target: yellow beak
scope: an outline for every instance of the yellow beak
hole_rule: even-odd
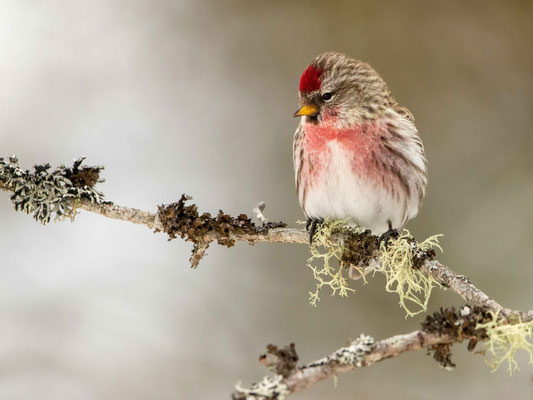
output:
[[[308,105],[304,105],[294,113],[293,117],[304,116],[316,116],[318,113],[318,109],[315,105],[307,104]]]

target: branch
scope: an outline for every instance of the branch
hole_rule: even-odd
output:
[[[436,260],[427,260],[421,266],[422,270],[443,286],[459,294],[467,303],[486,307],[495,313],[499,313],[507,317],[517,313],[523,322],[533,320],[533,310],[516,312],[502,306],[474,285],[466,276],[456,273],[448,267]],[[126,207],[109,204],[94,204],[84,200],[78,208],[98,213],[107,217],[145,225],[149,228],[159,231],[165,230],[157,214]],[[287,228],[268,228],[253,232],[230,233],[228,239],[234,241],[245,241],[251,244],[262,242],[303,244],[308,245],[309,236],[305,229]],[[207,244],[217,240],[220,236],[215,232],[207,232],[202,238]],[[334,240],[340,245],[344,244],[348,239],[343,233],[335,235]],[[379,264],[379,254],[373,257]]]
[[[99,214],[108,218],[130,222],[134,224],[144,225],[150,229],[164,230],[157,214],[133,208],[116,205],[110,202],[102,203],[94,203],[86,200],[82,200],[76,204],[76,208]]]
[[[308,233],[305,229],[289,228],[283,223],[274,223],[265,221],[262,225],[255,225],[244,213],[234,218],[220,211],[215,218],[208,213],[199,214],[195,204],[185,205],[191,198],[184,195],[178,202],[167,205],[159,206],[157,214],[150,212],[118,205],[103,200],[103,195],[94,189],[95,184],[100,181],[99,174],[103,167],[81,167],[84,158],[75,161],[73,168],[60,167],[51,173],[46,173],[51,165],[35,166],[35,173],[20,169],[18,161],[13,155],[7,162],[0,158],[0,189],[15,193],[11,197],[16,209],[31,213],[43,208],[54,209],[43,203],[31,204],[27,198],[44,197],[50,203],[58,205],[57,209],[59,217],[67,216],[72,218],[80,209],[99,214],[109,218],[143,225],[158,232],[166,232],[169,236],[169,240],[180,237],[195,244],[191,261],[196,267],[211,242],[215,242],[231,248],[236,241],[243,241],[253,244],[261,242],[308,244]],[[533,311],[514,311],[501,305],[475,286],[466,276],[457,273],[438,261],[430,254],[418,254],[419,268],[443,286],[457,293],[469,304],[482,306],[505,317],[517,314],[523,322],[533,321]],[[352,258],[350,262],[356,265],[361,261],[380,263],[380,253],[376,245],[377,237],[368,235],[339,232],[333,234],[332,242],[339,246],[349,246]],[[72,194],[55,203],[49,193],[43,194],[42,181],[49,184],[51,176],[60,183],[63,192]],[[263,218],[264,203],[256,207],[255,213]],[[70,207],[75,211],[61,214],[61,210]],[[39,215],[34,214],[35,219],[39,219]],[[48,221],[40,219],[44,224]]]
[[[492,311],[508,317],[513,314],[518,314],[523,322],[533,320],[533,311],[514,311],[501,305],[475,286],[466,276],[458,274],[445,265],[434,259],[428,259],[422,263],[421,268],[426,274],[431,275],[438,283],[460,295],[467,303],[486,307]],[[305,229],[289,228],[279,228],[259,227],[255,230],[242,232],[231,232],[223,239],[231,241],[244,241],[253,244],[262,242],[300,244],[309,245],[309,234]],[[109,204],[95,204],[85,201],[78,208],[98,213],[107,217],[145,225],[149,228],[167,232],[157,214],[126,207]],[[208,244],[221,238],[219,233],[212,230],[202,235],[202,239]],[[341,246],[351,239],[342,233],[336,233],[332,240]],[[379,264],[379,252],[371,257]]]
[[[91,167],[81,166],[83,158],[75,161],[72,168],[61,166],[50,172],[50,164],[36,165],[34,173],[19,167],[17,158],[13,156],[6,160],[0,158],[0,189],[12,193],[10,198],[16,209],[33,215],[35,219],[46,225],[53,215],[55,220],[75,217],[78,210],[85,210],[110,218],[147,226],[150,230],[167,233],[169,240],[179,237],[193,243],[193,251],[190,259],[192,266],[196,267],[212,242],[229,247],[238,241],[245,241],[251,244],[266,242],[308,244],[308,233],[305,229],[287,228],[286,224],[269,222],[263,215],[264,203],[260,203],[253,211],[262,224],[257,226],[245,213],[234,218],[220,211],[215,217],[208,213],[199,214],[197,206],[193,204],[185,204],[192,199],[184,194],[178,202],[159,206],[157,213],[116,205],[106,200],[94,187],[100,180],[101,166]],[[450,359],[449,344],[470,338],[474,345],[480,340],[492,340],[487,329],[475,327],[465,331],[465,319],[469,314],[442,311],[447,317],[438,317],[453,328],[444,329],[442,324],[435,328],[427,319],[422,330],[376,342],[372,338],[363,335],[348,346],[340,349],[324,359],[296,368],[296,351],[278,349],[273,345],[262,361],[279,373],[248,389],[238,388],[234,395],[234,399],[281,399],[286,395],[305,388],[315,382],[410,351],[427,347],[435,350],[435,357],[444,367],[454,366]],[[501,305],[475,286],[463,275],[458,274],[435,259],[435,253],[431,250],[423,250],[412,246],[413,267],[434,278],[436,282],[458,294],[476,310],[476,324],[487,324],[488,312],[495,324],[512,324],[511,336],[497,343],[518,343],[514,348],[527,348],[533,355],[533,346],[524,339],[533,332],[533,311],[514,311]],[[342,262],[352,266],[380,265],[382,256],[377,237],[367,232],[340,231],[331,233],[330,244],[343,249]],[[450,315],[454,315],[454,323],[450,322]]]
[[[455,272],[445,265],[436,260],[427,260],[421,266],[422,270],[443,286],[459,294],[467,303],[486,307],[496,313],[500,313],[506,317],[517,313],[523,322],[533,320],[533,310],[527,311],[514,311],[501,305],[475,286],[466,276]],[[155,229],[159,231],[165,231],[157,214],[126,207],[109,204],[94,204],[84,200],[78,208],[100,214],[107,217],[144,225],[151,229]],[[305,229],[287,228],[268,228],[255,232],[231,233],[229,239],[235,241],[245,241],[252,244],[260,242],[283,243],[303,244],[308,245],[309,235]],[[340,245],[344,244],[348,239],[343,233],[335,234],[334,241]],[[205,233],[204,240],[208,243],[216,241],[218,236],[215,232]],[[379,263],[379,257],[375,255],[374,259]]]
[[[294,344],[281,349],[269,344],[266,355],[261,355],[259,361],[267,366],[276,375],[264,377],[262,381],[254,384],[248,389],[237,384],[232,396],[232,400],[260,400],[271,399],[282,400],[292,393],[305,389],[315,383],[345,373],[397,356],[409,351],[416,351],[424,348],[433,353],[433,358],[444,368],[451,370],[456,367],[451,358],[451,345],[468,339],[468,350],[473,352],[478,342],[493,341],[492,333],[486,328],[494,319],[494,315],[482,307],[472,306],[465,306],[457,311],[453,308],[443,309],[428,316],[422,323],[422,329],[409,333],[395,336],[376,342],[370,336],[361,334],[359,338],[321,359],[299,367],[296,366],[297,356]],[[510,358],[515,355],[504,348],[505,355],[498,355],[498,364],[507,360],[514,367]]]
[[[408,351],[414,351],[437,345],[448,345],[454,341],[453,337],[418,330],[410,333],[391,337],[377,342],[370,336],[362,335],[357,339],[347,346],[339,349],[324,358],[294,369],[286,376],[279,374],[265,377],[261,382],[252,385],[250,389],[243,388],[238,384],[232,396],[232,400],[246,400],[283,399],[293,393],[307,388],[313,384],[340,374],[351,372],[359,368],[368,366],[386,359],[394,357]]]

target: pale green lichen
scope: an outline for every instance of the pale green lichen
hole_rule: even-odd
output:
[[[418,268],[414,268],[414,256],[418,253],[424,253],[435,248],[442,250],[438,240],[441,235],[436,235],[432,236],[420,243],[416,242],[408,230],[403,229],[397,238],[390,239],[387,245],[381,243],[380,254],[381,267],[379,270],[385,274],[386,280],[386,292],[398,293],[400,306],[405,310],[406,316],[413,316],[419,313],[427,311],[428,303],[433,287],[440,285],[431,275],[427,275]]]
[[[479,323],[475,329],[485,329],[488,339],[485,344],[485,349],[488,354],[486,358],[488,365],[492,368],[492,372],[496,371],[503,363],[507,363],[508,371],[511,374],[520,369],[515,359],[515,354],[520,350],[525,350],[529,355],[529,361],[533,366],[533,321],[523,322],[518,317],[513,321],[507,321],[501,318],[496,314],[492,313],[493,317],[491,321],[484,323]]]
[[[337,294],[342,297],[347,297],[349,292],[355,292],[355,289],[349,287],[347,277],[344,276],[346,266],[342,260],[343,248],[332,241],[332,234],[342,232],[356,232],[358,228],[353,228],[349,226],[343,220],[331,220],[327,219],[317,229],[313,239],[313,243],[310,247],[311,256],[307,261],[307,265],[313,272],[314,277],[317,282],[316,287],[314,292],[309,292],[309,300],[311,305],[315,307],[320,299],[319,294],[322,288],[326,286],[330,288],[333,296]],[[320,265],[314,265],[315,261],[319,261]],[[337,265],[332,265],[336,259]],[[324,253],[320,248],[326,249]],[[360,271],[364,277],[362,269]]]
[[[427,311],[428,303],[433,287],[440,285],[431,275],[427,275],[419,269],[421,261],[434,256],[434,248],[442,250],[439,244],[439,235],[433,235],[419,244],[405,228],[398,237],[381,244],[379,260],[381,265],[377,267],[373,264],[374,275],[376,271],[383,272],[386,278],[386,291],[398,294],[400,306],[405,310],[408,316],[413,316],[421,312]],[[308,267],[312,270],[316,283],[315,291],[309,293],[309,301],[312,306],[316,306],[320,299],[319,295],[322,287],[330,287],[332,296],[337,295],[344,297],[356,290],[349,287],[348,278],[345,274],[348,266],[356,269],[367,283],[363,268],[368,261],[372,263],[371,252],[366,256],[366,262],[357,262],[345,257],[349,253],[348,249],[332,239],[334,234],[342,233],[350,237],[361,237],[363,230],[358,227],[351,227],[343,220],[327,220],[318,227],[313,239],[313,244],[310,249],[311,255],[307,262]]]
[[[53,216],[55,221],[67,218],[73,219],[76,214],[75,201],[87,200],[93,203],[103,203],[103,194],[92,188],[99,181],[99,173],[104,167],[81,167],[84,157],[74,161],[73,167],[69,168],[62,165],[50,172],[50,164],[36,165],[33,172],[20,168],[17,157],[12,156],[5,160],[0,157],[0,183],[6,189],[14,193],[10,198],[16,210],[31,214],[35,219],[43,224],[48,224]]]

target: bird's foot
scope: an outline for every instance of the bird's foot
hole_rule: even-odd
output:
[[[324,221],[323,219],[309,218],[308,218],[306,222],[306,228],[309,232],[309,240],[311,245],[313,244],[313,240],[314,236],[317,231],[317,230]]]
[[[390,229],[382,234],[378,239],[378,249],[383,241],[384,242],[386,250],[388,248],[389,242],[393,237],[395,239],[399,237],[399,233],[397,229],[394,229],[390,228]]]

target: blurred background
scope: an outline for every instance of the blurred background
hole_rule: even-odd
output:
[[[294,224],[303,218],[294,189],[291,151],[299,76],[316,54],[333,49],[372,63],[388,83],[395,97],[412,111],[426,147],[430,173],[429,193],[420,215],[407,226],[419,239],[442,232],[445,253],[438,258],[464,274],[503,305],[518,309],[532,309],[533,255],[533,48],[533,3],[529,1],[344,1],[46,0],[0,0],[0,157],[17,154],[23,167],[46,162],[57,165],[86,154],[89,164],[104,164],[106,182],[98,186],[108,199],[120,204],[155,211],[156,205],[176,201],[183,192],[192,195],[202,211],[249,212],[261,199],[267,203],[266,217]],[[416,329],[423,316],[405,320],[395,295],[386,293],[382,275],[370,280],[369,284],[353,283],[358,292],[346,298],[330,297],[326,290],[317,309],[308,304],[308,292],[314,288],[312,273],[304,266],[309,253],[305,246],[270,244],[224,248],[213,245],[197,270],[189,269],[190,242],[172,241],[145,228],[84,212],[75,221],[41,226],[28,216],[14,212],[7,193],[0,193],[0,399],[227,399],[238,379],[247,385],[267,374],[257,359],[268,343],[283,345],[294,341],[303,363],[322,357],[364,332],[378,339]],[[337,389],[330,379],[292,397],[296,399],[366,399],[533,398],[533,370],[523,353],[518,358],[522,371],[510,378],[504,368],[492,375],[482,356],[469,354],[462,344],[453,347],[456,370],[448,373],[423,352],[411,353],[340,377]],[[435,290],[430,308],[464,304],[455,293]]]

